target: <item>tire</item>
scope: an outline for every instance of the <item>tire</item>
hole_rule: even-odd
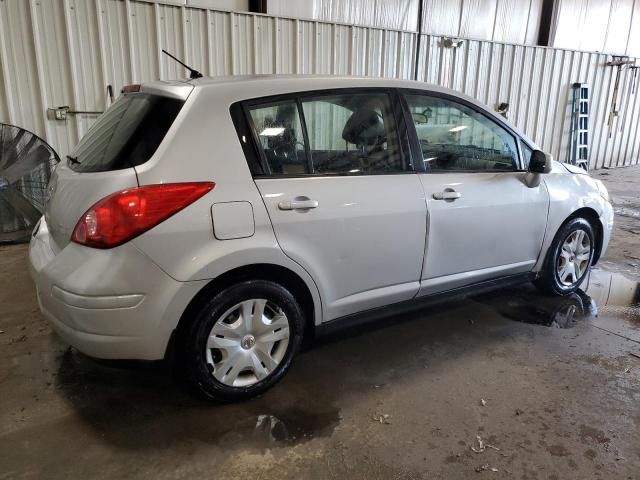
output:
[[[589,273],[595,250],[595,236],[591,225],[585,218],[577,217],[566,221],[558,231],[548,251],[543,268],[535,282],[536,286],[543,291],[560,295],[567,295],[576,291]],[[570,244],[576,248],[572,250]]]
[[[229,287],[220,292],[201,309],[182,337],[180,349],[181,355],[180,367],[189,386],[198,394],[210,400],[221,402],[235,402],[251,398],[266,391],[279,381],[289,368],[302,343],[305,321],[302,310],[293,296],[287,289],[271,281],[254,280],[239,283]]]

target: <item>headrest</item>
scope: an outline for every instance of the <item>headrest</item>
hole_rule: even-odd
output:
[[[358,145],[373,145],[380,142],[380,138],[385,137],[386,134],[382,117],[374,109],[362,108],[353,113],[346,123],[342,133],[342,138],[347,142]]]

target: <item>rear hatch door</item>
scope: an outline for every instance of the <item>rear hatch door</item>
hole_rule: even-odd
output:
[[[152,157],[183,105],[186,95],[176,95],[174,86],[165,91],[157,87],[147,91],[125,93],[96,121],[69,156],[61,162],[52,176],[48,189],[48,198],[45,209],[45,217],[52,239],[52,248],[59,251],[69,243],[76,224],[80,218],[90,207],[103,198],[118,191],[139,186],[135,167],[144,163]]]

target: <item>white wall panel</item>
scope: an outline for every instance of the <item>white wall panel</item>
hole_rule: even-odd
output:
[[[314,19],[314,1],[310,0],[305,0],[301,1],[297,0],[269,0],[267,3],[267,13],[271,15],[282,17],[292,17],[300,19]]]
[[[6,93],[6,89],[3,74],[3,70],[4,70],[2,62],[3,62],[2,51],[0,51],[0,119],[9,119],[8,95]],[[8,65],[7,59],[4,59],[6,64]]]
[[[443,35],[458,36],[460,32],[460,21],[462,13],[462,2],[447,0],[424,0],[423,13],[423,32]]]
[[[179,58],[185,58],[186,44],[184,26],[182,20],[182,7],[163,5],[159,5],[158,8],[159,19],[158,23],[159,33],[160,49],[164,49]],[[188,72],[180,65],[165,55],[162,54],[160,62],[160,79],[181,78],[188,76]],[[134,74],[132,80],[135,83],[141,81],[138,74]]]
[[[183,2],[187,6],[198,7],[208,9],[217,9],[233,11],[248,11],[248,0],[177,0]]]
[[[132,55],[136,62],[137,66],[136,72],[140,82],[143,81],[160,77],[160,51],[155,51],[159,34],[157,21],[159,13],[158,6],[149,3],[137,2],[130,5],[130,9],[131,25],[132,29],[131,34],[132,40],[131,45]]]
[[[550,43],[553,47],[590,51],[596,51],[636,56],[640,55],[640,34],[637,29],[640,24],[640,0],[558,0],[554,10],[554,20],[551,33]]]
[[[261,54],[256,49],[253,15],[235,14],[231,14],[232,22],[232,74],[237,75],[250,74],[255,73],[255,60],[256,56]]]
[[[640,57],[640,0],[635,1],[633,10],[631,15],[631,19],[629,33],[629,37],[627,43],[627,54],[636,57]]]
[[[371,76],[380,77],[383,75],[382,64],[383,64],[382,57],[382,53],[384,46],[384,31],[376,29],[368,29],[367,34],[368,35],[367,62],[367,70],[364,75]]]
[[[107,78],[109,83],[113,85],[117,92],[124,85],[132,81],[131,59],[125,2],[121,0],[100,0],[101,9],[100,22],[102,26],[102,38],[103,52],[106,58]]]
[[[424,0],[422,32],[432,34],[523,44],[535,44],[537,40],[542,4],[542,0],[467,0],[463,1],[439,0]]]
[[[537,43],[539,24],[542,4],[542,0],[533,0],[525,3],[512,0],[497,0],[494,28],[491,39],[501,42],[518,43],[533,45]]]
[[[67,123],[56,122],[47,119],[46,108],[69,105],[73,98],[73,89],[71,77],[70,50],[68,49],[62,0],[55,2],[38,2],[30,0],[32,22],[31,25],[35,47],[34,51],[40,86],[40,96],[43,105],[40,114],[45,125],[46,137],[52,144],[66,152],[75,144],[78,137],[77,124],[74,120]],[[21,92],[8,92],[11,99]],[[35,126],[27,124],[30,130]],[[32,98],[34,102],[38,99]]]
[[[417,27],[418,5],[420,0],[313,0],[313,18],[322,21],[345,23],[371,26],[382,28],[416,31]],[[288,0],[280,0],[285,2]]]
[[[275,25],[276,21],[272,17],[258,16],[252,16],[254,44],[255,57],[254,58],[254,68],[253,73],[260,74],[270,74],[275,73],[274,65],[276,48],[275,35],[276,34]]]
[[[462,9],[459,36],[467,38],[488,39],[493,39],[494,22],[496,17],[497,0],[469,0],[462,3]]]
[[[101,110],[107,105],[106,85],[113,85],[116,93],[126,84],[141,81],[186,77],[187,71],[159,51],[165,48],[208,75],[235,75],[259,73],[292,73],[378,76],[413,79],[417,33],[407,31],[207,9],[192,6],[186,1],[114,0],[0,0],[0,121],[15,123],[44,136],[64,156],[95,119],[95,115],[68,116],[66,123],[47,117],[46,108],[65,105],[82,110]],[[494,108],[503,101],[510,104],[509,118],[559,160],[566,160],[572,82],[589,82],[592,96],[590,126],[592,168],[637,163],[640,152],[640,102],[637,91],[631,92],[630,73],[623,70],[619,96],[620,111],[612,129],[607,128],[615,70],[604,65],[610,57],[604,54],[537,47],[475,39],[462,41],[458,48],[447,48],[442,36],[422,34],[417,78],[467,93]],[[454,37],[465,27],[470,34],[484,34],[470,23],[463,27],[462,19],[493,11],[496,21],[492,35],[510,38],[513,32],[531,31],[530,17],[514,18],[514,24],[499,19],[513,12],[520,0],[475,0],[449,18],[458,18]],[[439,20],[437,7],[449,2],[426,0],[428,18]],[[627,3],[619,3],[617,15],[629,15],[629,26],[637,21]],[[441,28],[455,28],[453,23],[439,22]],[[608,36],[612,45],[622,38]]]
[[[181,9],[185,47],[185,62],[189,65],[197,65],[199,70],[206,70],[208,59],[208,36],[207,17],[206,10],[187,8]]]
[[[231,48],[231,42],[232,38],[231,29],[231,15],[220,12],[208,11],[209,24],[208,35],[209,33],[208,54],[208,68],[207,73],[212,76],[226,76],[232,74],[232,58],[233,52]]]
[[[340,65],[344,65],[343,57],[349,53],[341,50],[340,58],[335,58],[336,52],[336,45],[338,41],[337,35],[339,31],[335,25],[322,23],[318,22],[314,22],[315,31],[313,56],[315,60],[309,73],[322,74],[335,74],[338,70]]]
[[[4,85],[6,98],[7,119],[9,123],[28,125],[32,131],[41,136],[45,134],[42,99],[40,95],[40,87],[35,59],[34,38],[32,34],[31,15],[29,9],[30,5],[28,1],[8,1],[0,2],[0,58]]]
[[[635,0],[612,0],[608,24],[607,33],[605,39],[604,46],[602,50],[609,53],[621,53],[623,54],[627,52],[627,42],[629,38],[631,23]]]
[[[536,44],[541,11],[542,0],[424,0],[422,33],[445,35],[517,43]],[[378,28],[408,31],[416,31],[420,0],[268,0],[268,13],[272,15],[339,23],[353,24]]]

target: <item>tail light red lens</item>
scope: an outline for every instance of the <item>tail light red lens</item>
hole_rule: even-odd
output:
[[[195,182],[191,183],[157,184],[133,188],[115,193],[104,198],[95,204],[83,214],[74,229],[71,240],[76,243],[95,248],[106,249],[118,246],[136,237],[167,219],[197,200],[215,187],[215,182]]]

